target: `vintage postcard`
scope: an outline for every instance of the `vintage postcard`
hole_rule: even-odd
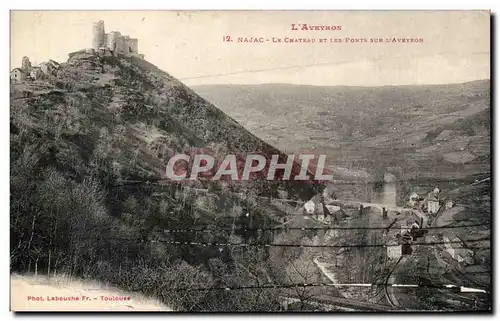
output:
[[[490,11],[11,11],[10,76],[10,309],[15,312],[32,311],[317,312],[459,312],[492,310],[491,205],[491,166]]]

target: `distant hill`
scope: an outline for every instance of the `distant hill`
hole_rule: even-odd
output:
[[[482,80],[459,84],[415,86],[352,87],[337,86],[329,87],[280,84],[246,85],[209,85],[192,87],[196,92],[216,105],[260,138],[286,151],[312,148],[326,151],[335,161],[335,165],[346,166],[374,171],[381,167],[401,166],[404,173],[417,172],[424,176],[473,174],[489,170],[490,140],[490,80]]]

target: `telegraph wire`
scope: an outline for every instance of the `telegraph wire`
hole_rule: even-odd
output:
[[[478,275],[482,274],[487,275],[491,275],[492,273],[492,271],[472,271],[470,272],[466,272],[461,274],[464,275],[474,275],[478,274]],[[398,273],[398,275],[403,276],[413,276],[416,274],[412,274]],[[443,274],[447,273],[445,272],[447,271],[443,271]]]
[[[366,248],[398,246],[401,244],[363,244],[326,245],[306,244],[273,243],[238,243],[224,242],[220,243],[216,242],[203,242],[181,241],[169,241],[156,238],[157,239],[140,240],[140,238],[107,237],[102,240],[140,241],[138,243],[158,243],[178,245],[213,247],[226,247],[230,246],[249,247],[278,247],[301,248]],[[415,245],[428,246],[437,245],[454,244],[465,245],[464,248],[469,249],[490,249],[490,247],[474,247],[466,246],[466,243],[472,243],[486,241],[491,241],[491,239],[486,237],[474,240],[454,241],[444,242],[446,241],[428,242],[414,242],[409,245]],[[85,236],[79,239],[99,239],[101,238]]]
[[[410,288],[430,288],[448,290],[455,292],[466,293],[490,293],[487,290],[470,288],[463,286],[451,285],[419,284],[375,283],[294,283],[292,284],[273,284],[242,286],[238,286],[234,287],[228,286],[200,287],[183,287],[165,288],[166,291],[171,291],[175,292],[182,291],[188,291],[192,292],[197,291],[215,291],[220,290],[224,291],[241,290],[264,289],[293,288],[322,287],[322,286],[341,287],[364,287],[368,288],[373,287],[377,287]]]
[[[247,227],[245,228],[203,228],[181,229],[164,229],[163,232],[166,233],[184,233],[207,232],[214,232],[223,231],[232,232],[273,231],[290,231],[294,230],[307,231],[347,230],[400,230],[400,227],[288,227],[266,228],[255,228]],[[473,227],[482,227],[486,225],[490,225],[490,223],[485,223],[481,224],[476,224],[461,225],[451,226],[434,226],[423,228],[421,228],[425,230],[432,229],[451,229]]]
[[[252,69],[238,70],[230,72],[222,73],[209,74],[194,76],[190,76],[186,77],[178,78],[179,81],[200,79],[229,76],[241,74],[256,73],[292,69],[299,69],[315,67],[343,65],[343,64],[352,63],[352,60],[342,60],[340,61],[330,61],[318,63],[305,64],[297,65],[291,65],[275,67],[256,69]],[[455,55],[455,52],[444,51],[437,54],[442,55],[448,55],[450,54]],[[471,54],[475,55],[489,55],[489,52],[483,52],[479,51]],[[372,62],[383,60],[384,58],[383,56],[379,56],[371,59]],[[319,86],[319,88],[329,87],[327,86]],[[248,86],[254,86],[257,84],[251,84]],[[356,87],[354,86],[343,86],[346,87]],[[341,86],[332,86],[335,87],[343,87]]]
[[[155,177],[155,178],[146,179],[142,180],[121,180],[122,184],[111,185],[111,187],[119,187],[131,185],[149,185],[162,186],[166,184],[175,184],[180,185],[184,188],[195,188],[188,186],[182,186],[182,182],[186,181],[190,182],[194,181],[187,178],[183,180],[176,181],[168,178]],[[458,179],[460,178],[452,179],[436,179],[423,177],[421,178],[411,178],[403,180],[394,180],[388,183],[397,183],[414,182],[422,182],[426,181],[430,183],[452,182],[454,181],[463,183],[464,179]],[[341,180],[336,182],[335,180],[333,181],[327,181],[324,183],[329,183],[335,185],[356,185],[375,184],[383,182],[383,180],[368,181],[352,182],[346,182]],[[276,182],[284,183],[291,183],[302,182],[307,183],[313,181],[305,180],[281,180]],[[464,185],[470,185],[476,182],[469,182]],[[197,181],[204,182],[200,176]],[[247,180],[250,181],[259,181],[256,179],[254,180]],[[237,180],[236,182],[246,182]],[[268,180],[262,179],[263,182]],[[156,183],[158,182],[163,182],[160,184]],[[238,193],[236,192],[229,192],[232,193]],[[277,181],[269,181],[271,182],[275,182]],[[480,179],[485,180],[486,178]]]
[[[277,247],[300,248],[375,248],[377,247],[386,248],[390,246],[399,246],[399,244],[392,245],[384,244],[356,244],[334,245],[299,244],[290,244],[282,243],[284,244],[268,243],[227,243],[205,242],[176,241],[157,240],[149,240],[150,243],[159,243],[176,245],[212,247],[226,247],[230,246],[243,247]],[[484,241],[490,241],[489,238],[465,241],[454,241],[446,242],[442,241],[436,242],[415,242],[409,245],[413,246],[416,245],[426,246],[452,244],[460,244]],[[466,249],[490,249],[490,247],[473,247],[465,246]],[[125,240],[132,240],[130,239],[122,239]]]
[[[318,63],[298,65],[292,65],[277,67],[259,69],[234,71],[232,72],[213,74],[203,75],[179,78],[180,81],[200,79],[219,77],[250,73],[258,73],[262,72],[282,70],[293,69],[298,69],[314,67],[340,65],[345,64],[350,62],[348,61],[339,61],[335,62]],[[381,60],[383,58],[375,58],[374,61]]]

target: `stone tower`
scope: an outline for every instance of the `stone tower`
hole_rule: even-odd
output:
[[[30,73],[32,66],[30,61],[28,57],[24,56],[22,59],[22,63],[21,68],[25,73]]]
[[[130,38],[129,41],[130,52],[136,54],[138,54],[138,39],[136,38]]]
[[[122,48],[123,44],[122,38],[120,32],[115,31],[111,31],[107,36],[107,47],[116,54],[119,52],[122,53]]]
[[[104,21],[100,20],[101,21],[95,22],[93,23],[92,34],[92,45],[93,49],[97,50],[101,47],[102,47],[106,46],[105,41],[105,36]]]

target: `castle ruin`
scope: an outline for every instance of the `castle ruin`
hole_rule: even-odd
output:
[[[92,36],[92,49],[96,51],[109,50],[115,55],[121,54],[126,56],[130,56],[134,55],[143,58],[143,55],[138,54],[138,38],[131,38],[127,35],[121,35],[121,33],[117,31],[113,31],[108,33],[105,33],[104,21],[101,20],[93,23]]]

